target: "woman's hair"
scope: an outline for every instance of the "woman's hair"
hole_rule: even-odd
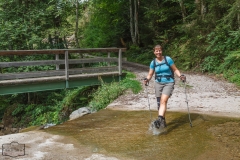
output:
[[[152,49],[155,50],[155,48],[161,48],[162,50],[162,46],[158,44],[159,45],[154,45],[156,46]]]

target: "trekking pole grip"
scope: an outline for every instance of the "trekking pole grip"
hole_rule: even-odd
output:
[[[186,81],[186,76],[184,75],[182,75],[178,78],[180,78],[180,81],[181,79],[184,84]]]
[[[144,78],[144,81],[148,81],[145,83],[145,86],[148,86],[149,84],[149,80],[146,78]]]

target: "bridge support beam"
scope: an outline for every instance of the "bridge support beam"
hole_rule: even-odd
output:
[[[61,80],[63,81],[55,81],[32,83],[17,85],[12,85],[0,86],[0,95],[4,95],[22,93],[34,92],[45,91],[54,90],[71,88],[75,88],[83,86],[88,86],[99,85],[101,84],[101,80],[105,83],[118,82],[119,82],[119,76],[114,75],[108,76],[101,76],[101,79],[99,79],[99,77],[92,77],[77,79],[70,79],[67,81]],[[124,74],[120,76],[123,78],[126,75]],[[68,84],[68,85],[65,84],[69,83]]]

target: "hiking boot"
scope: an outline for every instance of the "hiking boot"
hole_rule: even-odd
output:
[[[160,127],[161,125],[162,128],[166,128],[167,127],[166,120],[164,119],[162,119]]]
[[[167,127],[165,119],[164,119],[160,117],[158,119],[154,121],[154,124],[155,128],[159,129],[160,128],[166,128]]]
[[[159,119],[158,119],[154,121],[154,124],[155,128],[159,129],[160,127],[161,121],[160,123]]]

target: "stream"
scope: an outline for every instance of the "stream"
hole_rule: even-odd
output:
[[[123,111],[107,109],[104,109],[96,113],[90,114],[68,122],[45,129],[45,132],[73,138],[79,143],[88,147],[90,147],[93,153],[103,154],[125,160],[142,160],[163,159],[172,160],[185,159],[189,160],[216,159],[229,159],[236,160],[240,159],[240,118],[220,117],[194,113],[191,114],[192,126],[190,128],[188,113],[178,112],[167,112],[166,116],[167,126],[168,124],[167,131],[159,135],[154,135],[152,130],[150,130],[151,121],[152,121],[151,117],[157,117],[157,112],[143,111]]]

